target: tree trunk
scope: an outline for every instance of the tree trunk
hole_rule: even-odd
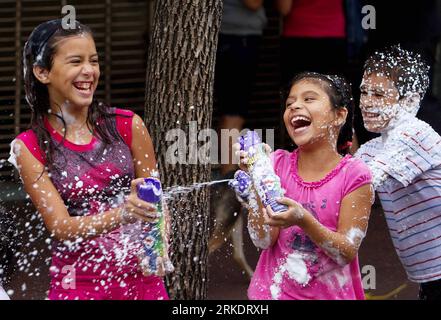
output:
[[[164,188],[175,186],[188,186],[195,183],[210,181],[210,164],[193,164],[183,163],[171,164],[167,159],[167,149],[176,141],[166,141],[166,133],[173,129],[183,129],[189,141],[190,123],[197,124],[198,133],[201,129],[211,128],[214,73],[218,33],[220,26],[222,7],[222,0],[160,0],[156,3],[148,56],[145,113],[147,126],[152,137],[159,166],[159,170]],[[188,193],[175,196],[167,202],[172,215],[171,250],[172,261],[177,270],[166,279],[171,299],[205,299],[207,295],[208,271],[208,256],[207,243],[209,235],[209,189],[201,188]],[[187,161],[198,152],[188,146],[185,152]]]

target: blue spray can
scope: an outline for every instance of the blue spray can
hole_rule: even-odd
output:
[[[161,182],[155,178],[145,178],[143,183],[137,184],[137,193],[139,198],[145,201],[156,205],[157,212],[160,216],[158,222],[154,223],[144,223],[141,234],[142,248],[138,255],[138,257],[142,271],[144,275],[155,275],[162,276],[166,273],[172,272],[174,268],[169,259],[167,253],[165,221],[164,216],[162,213],[162,193]]]

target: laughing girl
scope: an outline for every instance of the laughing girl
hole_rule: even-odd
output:
[[[91,29],[77,21],[74,29],[62,29],[61,20],[52,20],[39,25],[31,34],[24,48],[24,76],[26,97],[32,113],[31,129],[22,133],[13,141],[10,161],[17,166],[26,191],[43,219],[47,228],[54,238],[50,282],[49,299],[168,299],[162,277],[144,277],[138,268],[136,254],[141,244],[132,237],[136,232],[137,221],[157,222],[157,212],[153,205],[139,199],[136,194],[136,183],[156,173],[156,161],[150,136],[140,117],[127,110],[112,108],[97,101],[94,97],[100,74],[98,55]]]
[[[255,244],[263,249],[248,291],[249,299],[364,299],[364,295],[358,261],[357,253],[367,228],[372,200],[371,175],[366,165],[347,154],[352,136],[352,122],[353,102],[349,86],[342,78],[314,73],[301,73],[294,78],[289,89],[284,116],[284,123],[291,138],[298,148],[292,152],[277,150],[271,156],[276,174],[280,177],[282,188],[286,190],[285,197],[278,200],[289,207],[287,211],[275,214],[270,207],[264,209],[257,195],[256,202],[250,201],[249,230]],[[246,161],[246,154],[241,153],[242,160]]]

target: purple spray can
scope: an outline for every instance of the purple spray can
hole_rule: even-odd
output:
[[[264,206],[270,206],[274,212],[280,212],[285,211],[289,208],[285,205],[278,203],[275,199],[284,196],[284,192],[281,186],[280,179],[275,173],[270,159],[266,153],[262,142],[256,131],[248,131],[246,135],[239,137],[240,150],[248,152],[248,161],[247,165],[249,174],[258,194],[261,199]]]
[[[145,201],[156,205],[158,214],[160,215],[158,223],[145,223],[141,234],[142,248],[138,255],[138,257],[142,271],[144,275],[156,275],[161,276],[174,270],[173,266],[168,258],[165,234],[166,236],[165,220],[162,211],[162,190],[160,181],[155,178],[145,178],[143,183],[137,184],[137,193],[139,198]]]
[[[234,175],[234,179],[233,179],[229,182],[229,186],[233,188],[237,197],[240,202],[246,205],[248,202],[250,193],[250,189],[252,184],[251,178],[246,172],[241,170],[237,170]]]

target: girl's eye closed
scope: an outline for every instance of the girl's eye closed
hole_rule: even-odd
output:
[[[287,107],[291,106],[294,102],[290,100],[289,99],[286,103],[286,107]]]

